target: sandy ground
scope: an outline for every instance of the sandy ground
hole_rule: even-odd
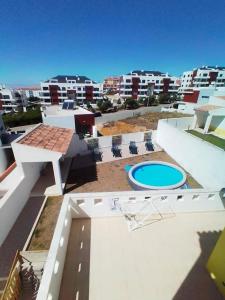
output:
[[[128,118],[121,121],[111,122],[100,125],[97,126],[99,132],[103,135],[111,135],[127,133],[136,132],[140,131],[153,130],[157,129],[158,120],[163,119],[184,117],[190,115],[186,115],[179,113],[157,112],[150,112],[152,113],[148,113],[141,116]]]
[[[63,198],[63,197],[59,196],[57,197],[48,197],[48,199],[45,206],[40,219],[35,230],[30,243],[28,250],[48,250],[50,247],[51,242],[56,224],[58,216],[61,206]]]

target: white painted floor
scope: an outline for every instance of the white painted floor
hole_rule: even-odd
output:
[[[219,235],[219,231],[223,229],[225,224],[225,212],[203,213],[181,214],[169,219],[165,219],[132,232],[129,232],[124,218],[117,217],[113,218],[100,218],[91,220],[91,240],[89,290],[89,300],[165,300],[169,299],[180,300],[212,300],[223,299],[205,269],[205,265],[208,258]]]

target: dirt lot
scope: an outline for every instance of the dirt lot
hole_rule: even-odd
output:
[[[98,164],[94,164],[88,167],[77,169],[71,170],[68,179],[66,187],[66,192],[75,192],[79,193],[90,192],[101,192],[124,191],[133,190],[129,184],[127,179],[127,175],[124,169],[126,164],[132,165],[141,162],[151,160],[156,160],[163,161],[171,163],[178,165],[168,154],[163,151],[157,152],[125,159],[118,160],[113,162]],[[193,179],[191,175],[186,172],[187,176],[187,181],[189,185],[193,188],[200,188],[201,186]]]
[[[56,224],[58,216],[61,206],[63,198],[64,197],[58,196],[56,197],[48,197],[48,198],[43,211],[33,235],[29,246],[28,250],[48,250],[50,247],[51,242]]]
[[[113,135],[127,133],[136,132],[140,131],[153,130],[157,129],[158,120],[162,119],[173,118],[178,118],[182,117],[189,116],[184,114],[179,113],[159,112],[152,112],[141,116],[124,119],[123,121],[119,121],[106,123],[102,127],[98,126],[98,131],[103,135]]]

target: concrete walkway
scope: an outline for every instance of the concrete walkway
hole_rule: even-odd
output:
[[[91,229],[91,219],[74,219],[72,222],[66,256],[61,284],[60,292],[58,300],[72,300],[76,299],[83,300],[89,300],[89,279],[90,257],[90,251]]]

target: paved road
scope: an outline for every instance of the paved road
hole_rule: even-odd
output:
[[[114,121],[116,121],[124,119],[135,116],[137,114],[144,114],[148,112],[160,112],[162,107],[160,104],[159,106],[141,107],[135,110],[126,110],[120,111],[113,113],[104,114],[100,117],[95,118],[95,123],[98,124]]]

